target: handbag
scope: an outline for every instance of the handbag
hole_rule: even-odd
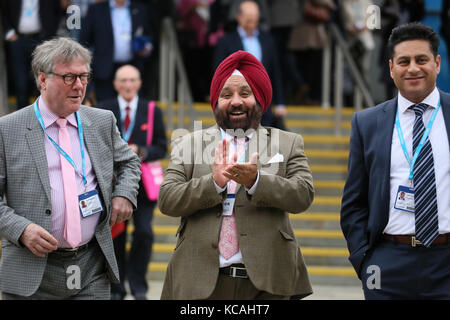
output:
[[[159,160],[154,161],[144,162],[141,163],[141,180],[143,184],[147,196],[150,201],[157,201],[158,199],[159,189],[164,177],[163,174],[163,169],[161,164]],[[148,117],[147,136],[146,145],[149,146],[152,144],[153,129],[154,121],[154,114],[155,102],[151,100],[148,105]]]

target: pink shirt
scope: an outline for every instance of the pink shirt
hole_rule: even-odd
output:
[[[47,158],[49,178],[51,189],[52,225],[51,234],[57,239],[59,248],[71,248],[64,238],[65,210],[65,203],[60,158],[60,154],[56,148],[47,136],[45,136],[45,149]],[[79,170],[80,174],[76,174],[76,181],[79,195],[85,192],[85,188],[81,174],[82,166],[82,162],[79,138],[78,133],[78,126],[75,114],[71,114],[66,119],[68,120],[67,127],[71,140],[72,154],[72,158]],[[58,136],[59,128],[55,121],[60,117],[49,110],[43,99],[39,97],[38,104],[41,115],[44,122],[47,134],[58,144]],[[82,235],[80,245],[87,243],[91,240],[94,235],[100,214],[96,214],[85,218],[81,217],[81,231]],[[85,161],[87,185],[87,190],[90,191],[97,187],[97,182],[88,152],[84,145],[85,155]]]

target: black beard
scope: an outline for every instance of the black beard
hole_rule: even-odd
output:
[[[255,103],[252,109],[250,109],[242,105],[235,107],[230,110],[223,111],[219,109],[217,105],[214,110],[214,114],[216,119],[217,124],[224,130],[231,129],[235,130],[237,129],[241,129],[245,131],[249,129],[257,129],[261,121],[262,113],[259,103]],[[239,111],[246,113],[247,116],[245,120],[234,121],[230,119],[230,113]]]

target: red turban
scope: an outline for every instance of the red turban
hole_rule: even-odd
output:
[[[216,70],[211,83],[210,91],[211,105],[214,111],[220,93],[226,81],[232,74],[235,69],[239,70],[243,75],[247,82],[250,86],[257,100],[261,106],[262,112],[263,113],[269,108],[272,98],[272,88],[270,79],[264,67],[255,56],[245,51],[237,51],[223,60]]]

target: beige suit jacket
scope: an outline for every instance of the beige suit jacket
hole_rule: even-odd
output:
[[[250,279],[257,289],[277,295],[309,295],[312,291],[304,261],[289,220],[289,213],[299,213],[305,211],[313,201],[314,193],[312,177],[303,148],[303,141],[300,135],[271,128],[259,127],[251,139],[246,154],[246,160],[256,150],[260,156],[258,166],[260,176],[256,191],[252,196],[248,195],[244,187],[238,186],[235,204],[235,214],[240,248]],[[222,206],[227,192],[218,195],[212,177],[214,150],[221,138],[219,129],[217,125],[208,129],[195,132],[185,136],[173,145],[170,163],[163,183],[160,189],[159,204],[161,210],[164,214],[175,217],[181,217],[176,247],[167,270],[161,299],[206,299],[211,295],[217,282],[219,269],[219,254],[218,245],[222,216]]]

